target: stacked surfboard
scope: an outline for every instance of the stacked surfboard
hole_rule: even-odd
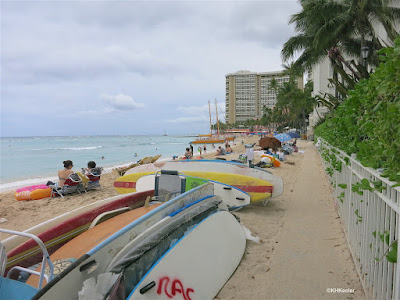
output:
[[[240,163],[218,160],[185,160],[183,161],[171,161],[140,166],[134,168],[130,170],[123,176],[117,179],[114,183],[114,187],[120,194],[135,192],[137,183],[140,178],[144,176],[149,175],[161,170],[173,170],[181,172],[188,176],[198,177],[232,186],[251,195],[251,202],[264,201],[271,197],[277,196],[283,193],[283,182],[281,178],[272,174],[269,172],[254,168],[250,168]]]
[[[50,255],[70,240],[86,231],[95,219],[102,215],[107,218],[109,218],[131,209],[137,208],[144,205],[146,199],[155,195],[153,190],[140,193],[134,193],[110,198],[87,205],[47,221],[25,231],[25,233],[33,234],[40,238],[45,245]],[[13,266],[29,267],[38,263],[41,261],[41,252],[35,241],[31,239],[27,240],[20,236],[13,236],[1,242],[5,248],[8,257],[7,261],[6,272]],[[102,220],[97,220],[98,224]]]
[[[110,297],[117,293],[127,299],[166,299],[179,294],[185,299],[213,299],[238,266],[245,250],[245,235],[239,222],[227,209],[220,196],[215,194],[214,183],[205,183],[165,202],[157,202],[119,214],[90,228],[63,245],[49,256],[54,264],[54,273],[46,269],[51,281],[37,291],[38,277],[32,274],[24,285],[34,287],[30,289],[24,288],[19,289],[21,299],[57,299],[78,298],[78,294],[81,299],[95,299]],[[6,299],[13,293],[17,292],[9,279],[1,278],[2,287],[0,295]],[[40,267],[35,271],[40,272]]]

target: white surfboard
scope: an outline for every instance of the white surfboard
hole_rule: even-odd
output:
[[[150,190],[154,190],[155,188],[155,174],[149,174],[151,175],[142,176],[141,179],[140,177],[136,183],[136,191],[139,192]]]
[[[138,245],[149,236],[164,227],[170,222],[173,217],[169,216],[167,216],[152,226],[147,229],[138,236],[128,244],[113,258],[108,267],[108,269],[112,269],[113,265],[129,252],[135,247]],[[204,200],[193,205],[187,206],[186,209],[195,209],[195,208],[208,202],[215,201],[215,197],[211,197],[204,199]],[[181,213],[184,211],[180,212]]]
[[[77,295],[82,287],[82,283],[89,278],[98,276],[100,273],[104,273],[109,264],[115,255],[126,245],[141,233],[178,209],[183,207],[197,200],[213,194],[213,184],[206,184],[199,187],[177,197],[167,202],[110,236],[98,245],[78,259],[66,270],[54,279],[35,295],[32,299],[52,299],[67,298],[73,295]]]
[[[250,204],[251,196],[247,193],[235,187],[226,184],[211,180],[206,181],[214,183],[214,194],[220,196],[222,200],[228,207],[231,210],[237,209],[245,206]],[[142,177],[137,181],[136,186],[136,190],[139,192],[150,190],[155,190],[155,174],[151,174]],[[190,177],[189,175],[185,177]]]
[[[222,211],[210,216],[196,226],[168,250],[164,255],[147,273],[137,285],[127,299],[133,300],[150,299],[155,300],[170,299],[176,296],[180,299],[213,299],[231,276],[239,264],[244,254],[246,243],[245,235],[241,226],[234,216],[230,212]]]

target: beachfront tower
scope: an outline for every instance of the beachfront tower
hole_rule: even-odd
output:
[[[278,89],[284,82],[289,82],[289,75],[285,74],[284,71],[258,73],[247,71],[239,71],[235,73],[226,74],[226,119],[229,124],[233,124],[237,122],[243,122],[248,119],[261,118],[263,113],[263,106],[274,108],[277,100],[276,93],[276,89],[271,88],[271,80],[276,79]],[[303,82],[302,78],[298,78],[297,80],[299,88],[303,88]]]

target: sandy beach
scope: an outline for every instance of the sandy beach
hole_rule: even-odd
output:
[[[294,153],[288,156],[286,161],[278,168],[268,169],[274,174],[284,179],[284,193],[270,200],[265,207],[260,203],[252,204],[235,213],[252,233],[261,239],[260,243],[248,241],[245,254],[237,270],[215,299],[366,299],[351,257],[331,193],[331,187],[325,176],[320,159],[312,142],[298,140],[299,150],[303,153]],[[0,225],[3,228],[22,231],[60,214],[93,202],[117,195],[112,184],[118,176],[115,172],[102,175],[101,182],[103,189],[81,194],[68,195],[64,198],[49,198],[32,201],[15,201],[14,192],[0,193],[0,218],[7,220]],[[233,146],[234,153],[223,156],[227,159],[236,159],[246,150],[239,137]],[[329,288],[347,288],[355,291],[347,293],[328,293]],[[244,138],[244,144],[257,143],[260,137]],[[214,153],[203,154],[203,158],[216,158]],[[0,240],[7,238],[5,234],[0,234]],[[259,161],[259,157],[255,156],[255,164]]]

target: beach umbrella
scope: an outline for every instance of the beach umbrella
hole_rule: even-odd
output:
[[[281,142],[285,142],[291,140],[292,138],[289,134],[283,133],[281,133],[274,136],[274,137],[280,141]]]
[[[259,146],[264,149],[273,148],[271,149],[276,149],[280,147],[281,147],[281,142],[277,139],[274,137],[265,137],[259,140]]]
[[[289,132],[288,135],[289,135],[293,138],[300,138],[300,135],[296,132]]]

